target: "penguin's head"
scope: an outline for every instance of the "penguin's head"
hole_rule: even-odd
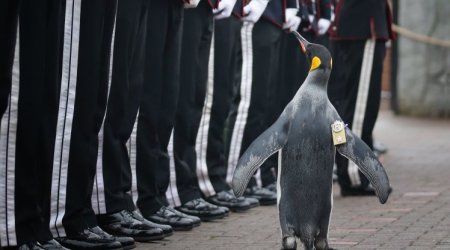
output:
[[[309,42],[296,31],[291,32],[294,34],[299,42],[303,52],[305,53],[309,62],[311,66],[310,71],[314,71],[320,69],[321,69],[327,72],[331,71],[332,65],[332,58],[330,53],[328,49],[322,45]]]

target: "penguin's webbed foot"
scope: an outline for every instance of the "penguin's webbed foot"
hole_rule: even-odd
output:
[[[285,236],[287,237],[283,237],[282,242],[282,250],[288,250],[297,249],[296,240],[294,236]]]

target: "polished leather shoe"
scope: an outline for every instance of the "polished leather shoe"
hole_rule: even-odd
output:
[[[92,231],[98,235],[105,237],[112,237],[115,241],[119,242],[124,250],[132,249],[136,247],[134,238],[128,237],[122,237],[108,234],[99,227],[96,227],[92,228]]]
[[[251,206],[249,202],[246,201],[244,197],[241,197],[237,198],[232,194],[226,191],[221,191],[212,196],[207,198],[207,201],[215,205],[229,208],[231,211],[235,212],[239,212],[248,210]]]
[[[385,154],[387,153],[388,149],[386,145],[380,142],[376,141],[374,141],[373,144],[373,149],[374,153],[377,153],[378,155]]]
[[[277,203],[277,194],[265,188],[261,188],[259,187],[255,186],[253,187],[247,188],[244,193],[244,196],[247,197],[258,199],[259,203],[262,205],[272,205]]]
[[[127,210],[123,210],[117,213],[101,215],[97,217],[99,225],[103,230],[110,234],[117,236],[130,237],[139,242],[146,242],[155,240],[159,240],[164,238],[164,233],[162,229],[156,227],[152,227],[137,220],[133,218],[133,214]]]
[[[109,249],[122,249],[122,246],[120,242],[116,241],[114,237],[108,234],[96,234],[102,229],[96,228],[89,228],[71,235],[62,238],[58,238],[57,241],[63,246],[70,249],[98,250]]]
[[[265,188],[275,193],[277,193],[277,184],[278,183],[274,182],[266,186],[265,187]]]
[[[37,241],[31,242],[18,246],[17,250],[44,250],[42,249],[49,250],[70,250],[60,245],[56,240],[52,239],[53,240],[45,241]]]
[[[345,197],[352,196],[376,196],[375,190],[372,186],[368,186],[366,187],[358,187],[354,188],[346,187],[341,187],[341,196]],[[389,187],[389,195],[392,191],[392,187]]]
[[[174,230],[179,231],[186,231],[191,230],[194,226],[195,223],[193,219],[192,219],[188,216],[184,214],[179,212],[172,208],[164,206],[162,206],[157,212],[151,215],[144,217],[148,220],[156,223],[170,225]],[[199,224],[200,219],[197,217]]]
[[[185,203],[183,205],[176,208],[179,211],[186,214],[199,217],[203,221],[208,221],[217,219],[221,219],[227,216],[229,210],[225,207],[221,207],[211,204],[207,202],[201,198],[196,199],[192,200]]]
[[[201,219],[199,217],[186,214],[179,211],[173,208],[169,207],[168,209],[174,213],[181,217],[185,217],[190,219],[192,220],[194,224],[192,225],[195,227],[200,226],[201,222]]]
[[[173,235],[173,229],[170,225],[162,224],[155,223],[146,219],[136,210],[132,212],[131,212],[133,218],[151,227],[153,227],[160,228],[163,232],[164,233],[164,237],[167,237]]]
[[[258,207],[260,204],[258,199],[249,197],[245,197],[243,196],[244,199],[250,204],[250,208]]]

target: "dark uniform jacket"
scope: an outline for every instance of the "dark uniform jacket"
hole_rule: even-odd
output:
[[[298,15],[302,20],[300,26],[300,30],[305,31],[303,32],[309,31],[313,31],[317,36],[318,32],[318,22],[320,18],[331,20],[331,0],[314,0],[316,1],[308,0],[300,0],[300,7]],[[313,23],[310,22],[309,15],[314,15]]]
[[[335,19],[329,30],[330,34],[330,39],[337,40],[364,40],[372,38],[382,40],[387,40],[395,38],[391,29],[392,19],[391,10],[387,0],[338,0],[336,4],[335,13]]]
[[[286,8],[298,8],[298,0],[270,0],[261,18],[268,20],[277,26],[281,28],[283,24],[286,20],[286,16],[285,12]],[[243,7],[251,1],[249,0],[237,0],[234,10],[234,15],[241,17],[243,16]]]
[[[200,0],[203,1],[208,1],[209,5],[213,8],[217,8],[218,6],[218,2],[219,4],[220,0]],[[190,0],[180,0],[184,3],[190,3]]]

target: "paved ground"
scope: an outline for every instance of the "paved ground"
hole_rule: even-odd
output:
[[[339,187],[335,185],[334,205],[330,228],[329,242],[331,247],[339,249],[415,249],[419,250],[430,249],[450,249],[450,120],[434,120],[393,116],[389,111],[381,111],[375,131],[376,138],[389,146],[389,151],[383,161],[395,190],[386,205],[380,205],[375,197],[361,198],[342,198],[339,194]],[[158,242],[138,245],[138,249],[212,249],[216,250],[227,249],[280,249],[280,235],[276,206],[255,208],[245,213],[233,213],[228,218],[215,222],[204,223],[190,232],[177,232],[166,240]]]

